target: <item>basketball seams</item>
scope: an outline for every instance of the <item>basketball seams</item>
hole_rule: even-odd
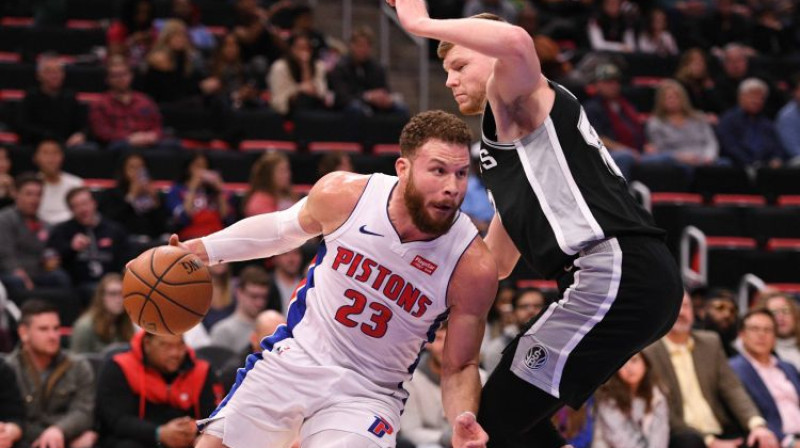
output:
[[[142,293],[134,292],[135,293],[130,293],[125,297],[135,297],[140,296],[145,299],[141,310],[142,314],[144,309],[148,303],[152,304],[158,315],[165,329],[172,334],[175,334],[169,328],[169,327],[161,312],[159,307],[154,302],[150,301],[148,296]],[[140,315],[138,323],[140,327],[144,327],[141,324],[141,313]]]
[[[146,303],[151,302],[151,296],[154,292],[169,302],[185,310],[186,311],[199,317],[203,317],[205,315],[198,312],[179,303],[157,290],[158,282],[154,285],[151,285],[137,273],[133,270],[129,270],[137,279],[150,289],[147,295],[140,293],[131,293],[127,295],[141,295],[145,297]],[[175,285],[170,285],[169,283],[163,282],[165,285],[172,286],[180,286],[183,284]],[[141,313],[143,310],[144,304],[140,313],[139,324],[141,320]],[[210,282],[196,282],[205,284]],[[154,306],[158,307],[154,302]]]

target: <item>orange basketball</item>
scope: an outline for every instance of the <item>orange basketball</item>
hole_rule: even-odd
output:
[[[212,295],[212,284],[208,268],[197,256],[181,248],[172,246],[159,246],[141,254],[129,264],[123,279],[124,306],[132,321],[149,333],[162,335],[181,334],[189,330],[202,320],[210,307]]]

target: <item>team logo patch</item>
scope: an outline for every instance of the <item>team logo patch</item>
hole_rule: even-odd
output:
[[[375,415],[375,420],[369,428],[368,430],[373,434],[379,438],[381,438],[386,434],[393,434],[393,428],[390,423],[381,417]]]
[[[439,266],[419,255],[417,255],[411,263],[412,266],[416,268],[429,275],[432,275]]]
[[[538,370],[542,368],[547,363],[548,357],[548,352],[545,347],[539,345],[535,345],[527,351],[525,358],[525,363],[528,368],[532,370]]]

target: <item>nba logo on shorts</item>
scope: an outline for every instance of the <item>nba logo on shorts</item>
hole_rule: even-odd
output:
[[[527,351],[525,358],[525,363],[528,368],[532,370],[538,370],[542,368],[546,363],[548,358],[548,352],[543,346],[539,345],[535,345]]]
[[[393,428],[390,423],[381,417],[375,415],[375,420],[369,428],[370,432],[380,438],[381,438],[387,433],[391,435],[393,432]]]

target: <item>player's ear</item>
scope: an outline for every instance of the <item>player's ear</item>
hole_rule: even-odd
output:
[[[395,161],[395,167],[397,175],[401,179],[408,176],[408,174],[411,168],[411,162],[408,158],[400,157]]]

